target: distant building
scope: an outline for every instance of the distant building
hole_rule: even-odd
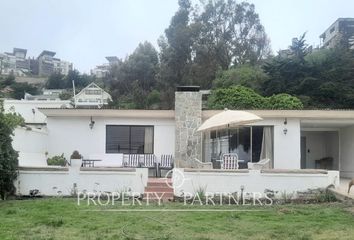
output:
[[[106,59],[109,62],[104,64],[96,66],[95,68],[91,70],[91,75],[95,76],[97,78],[102,78],[108,75],[111,66],[119,64],[119,58],[115,56],[107,56]]]
[[[53,58],[56,53],[51,51],[44,50],[38,57],[37,59],[38,61],[38,75],[43,76],[48,76],[54,72],[54,62]]]
[[[78,108],[100,108],[104,105],[107,105],[109,101],[112,101],[111,95],[94,83],[91,83],[77,94],[73,97],[74,102],[74,106]]]
[[[48,76],[54,72],[58,72],[62,74],[67,75],[73,67],[72,63],[67,62],[54,57],[56,53],[51,51],[44,50],[37,58],[26,58],[27,50],[19,48],[14,48],[12,53],[4,52],[6,53],[0,53],[0,74],[6,75],[13,74],[17,76],[26,76],[30,75],[37,76]]]
[[[57,58],[53,58],[54,70],[54,72],[56,72],[60,73],[64,75],[67,75],[71,69],[72,70],[73,70],[73,66],[72,63],[65,61],[63,61]]]
[[[97,78],[102,78],[106,76],[109,72],[109,64],[101,64],[103,65],[99,65],[95,67],[95,68],[91,70],[91,75],[96,77]]]
[[[25,93],[24,98],[24,100],[33,101],[57,101],[61,100],[60,98],[60,94],[65,90],[61,89],[43,89],[42,92],[42,94],[38,95],[32,95],[28,93]]]
[[[3,53],[0,54],[0,74],[6,75],[13,74],[17,76],[23,76],[29,73],[30,71],[30,60],[26,58],[27,50],[25,49],[18,48],[14,48],[12,53],[7,52]]]
[[[323,33],[320,36],[322,43],[322,47],[325,48],[333,48],[339,45],[340,44],[345,44],[343,45],[350,49],[354,49],[354,18],[339,18]]]

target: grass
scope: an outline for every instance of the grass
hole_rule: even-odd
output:
[[[99,207],[95,206],[77,205],[75,199],[40,199],[0,201],[0,239],[127,239],[258,239],[292,239],[296,240],[319,239],[354,239],[354,215],[349,210],[354,208],[338,203],[311,205],[282,205],[269,207],[257,206],[192,206],[184,206],[179,203],[171,203],[160,206],[122,206],[118,203],[114,206]],[[239,210],[241,211],[217,212],[179,212],[157,211],[161,209],[168,210],[182,209],[187,210],[204,208],[218,210]],[[140,212],[141,208],[156,211],[157,212]],[[128,212],[116,211],[125,209]]]

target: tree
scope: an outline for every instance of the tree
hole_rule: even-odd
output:
[[[211,88],[211,81],[215,78],[215,74],[219,69],[226,70],[233,65],[235,66],[247,63],[253,65],[259,63],[270,54],[269,42],[263,26],[261,25],[258,14],[255,11],[254,5],[246,2],[237,3],[236,1],[228,0],[214,0],[202,5],[202,11],[196,12],[193,25],[198,29],[198,35],[193,46],[193,52],[195,56],[193,60],[193,64],[191,69],[193,81],[198,83],[205,88]]]
[[[147,98],[149,94],[157,86],[156,74],[157,76],[159,62],[158,57],[158,53],[151,43],[147,42],[139,44],[135,51],[124,60],[111,67],[110,72],[106,79],[104,81],[108,84],[111,91],[112,97],[115,102],[123,101],[126,102],[128,98],[133,102],[135,107],[140,108],[148,108],[148,103]],[[126,106],[133,106],[131,105],[123,104]],[[118,103],[119,107],[123,106]]]
[[[62,73],[54,72],[49,77],[45,85],[46,88],[49,89],[62,89],[66,87],[66,84],[64,80],[64,75],[60,74]]]
[[[13,90],[10,94],[11,97],[17,99],[23,99],[25,93],[28,93],[34,95],[39,93],[39,89],[35,86],[27,83],[28,82],[18,83],[16,82],[10,86],[12,89]]]
[[[162,99],[172,107],[175,87],[179,85],[199,85],[203,89],[208,89],[212,87],[212,82],[215,78],[217,72],[228,70],[231,66],[235,66],[246,63],[254,65],[262,61],[270,52],[269,41],[261,24],[258,16],[255,12],[254,5],[244,2],[240,3],[230,0],[219,0],[202,2],[193,9],[189,0],[180,0],[178,10],[173,17],[169,26],[165,31],[165,36],[159,39],[160,51],[160,64],[159,81],[160,85],[163,90],[161,94]]]
[[[18,153],[13,149],[12,144],[12,137],[13,131],[17,125],[20,125],[24,123],[23,118],[16,114],[5,114],[2,106],[2,102],[0,102],[0,198],[4,200],[9,195],[15,193],[15,187],[13,183],[17,176],[18,158]]]
[[[15,83],[15,77],[13,73],[11,73],[11,74],[5,77],[4,80],[3,84],[6,86],[9,86]]]
[[[233,86],[239,85],[247,87],[252,89],[259,93],[263,92],[262,91],[263,85],[266,80],[267,80],[268,76],[264,72],[260,66],[254,66],[248,64],[240,65],[235,67],[228,70],[222,71],[218,73],[216,78],[213,82],[213,88],[227,88]]]
[[[292,42],[292,45],[289,46],[290,54],[294,59],[303,63],[305,60],[306,54],[307,56],[309,52],[310,54],[310,49],[305,39],[306,35],[306,32],[298,38],[294,38]]]
[[[61,100],[69,100],[73,97],[73,93],[70,91],[65,91],[59,94],[60,101]]]
[[[303,101],[305,108],[351,108],[354,104],[354,51],[343,48],[326,49],[322,49],[311,52],[304,39],[305,35],[302,35],[299,39],[295,39],[292,44],[286,52],[288,54],[280,54],[266,62],[263,67],[269,78],[265,82],[263,88],[265,94],[269,96],[281,93],[286,93],[297,96]]]
[[[181,85],[190,84],[188,76],[192,55],[191,57],[193,39],[195,31],[190,24],[190,16],[192,12],[192,9],[190,0],[178,0],[179,8],[178,10],[172,18],[169,26],[165,31],[165,37],[161,37],[158,42],[160,49],[160,70],[158,76],[159,86],[162,90],[163,108],[172,108],[174,103],[174,93],[176,86]]]
[[[301,81],[306,75],[309,70],[305,60],[305,58],[310,52],[309,48],[305,41],[305,33],[299,38],[293,39],[292,45],[288,49],[282,52],[286,54],[279,53],[276,57],[272,58],[265,62],[263,66],[264,72],[268,74],[269,78],[264,85],[264,91],[266,95],[271,95],[281,93],[297,94],[298,87]]]
[[[80,72],[78,70],[74,69],[75,70],[70,70],[67,75],[63,78],[64,84],[65,85],[61,88],[65,88],[68,89],[73,87],[73,82],[72,84],[73,80],[75,84],[75,87],[80,88],[86,87],[89,83],[93,81],[93,79],[91,79],[91,77],[85,74],[80,74]]]

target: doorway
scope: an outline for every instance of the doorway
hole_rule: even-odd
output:
[[[320,169],[335,170],[339,170],[339,136],[338,131],[301,131],[301,169]]]

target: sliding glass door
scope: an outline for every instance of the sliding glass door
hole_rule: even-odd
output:
[[[203,160],[206,162],[213,161],[221,159],[223,153],[234,153],[238,154],[240,160],[244,160],[244,162],[257,162],[264,158],[273,158],[273,127],[263,126],[251,126],[249,127],[240,127],[213,131],[204,134],[203,149]]]

